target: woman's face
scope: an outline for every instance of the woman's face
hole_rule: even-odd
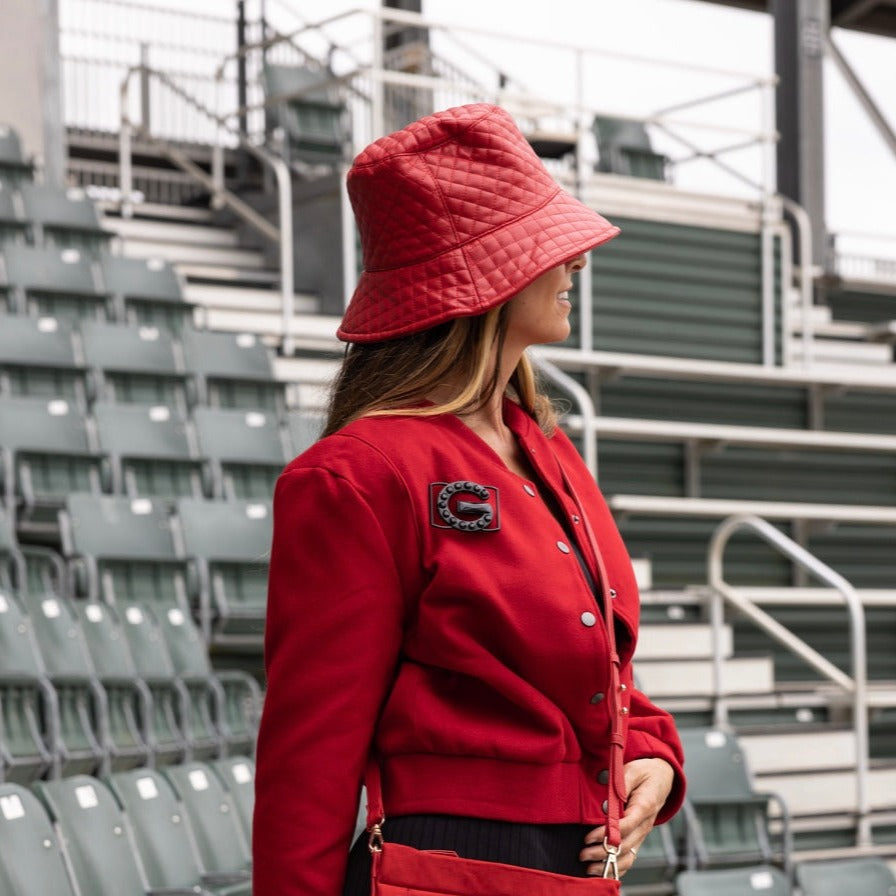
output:
[[[522,349],[530,345],[563,341],[569,336],[571,328],[568,318],[572,307],[568,293],[572,286],[572,274],[583,269],[586,257],[582,254],[545,272],[508,302],[506,345]]]

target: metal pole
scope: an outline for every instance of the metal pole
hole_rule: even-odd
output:
[[[119,97],[120,105],[119,156],[120,215],[124,218],[130,218],[133,214],[131,202],[133,189],[131,159],[131,125],[128,108],[130,79],[133,68],[126,75],[121,84]]]
[[[148,136],[151,132],[150,95],[149,72],[149,45],[146,43],[140,43],[140,95],[142,128]]]
[[[289,168],[281,158],[271,157],[277,181],[278,191],[281,285],[282,317],[282,351],[285,356],[290,357],[294,354],[294,340],[292,334],[292,324],[294,312],[294,261],[291,177]]]

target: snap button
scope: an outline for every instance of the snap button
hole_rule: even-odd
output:
[[[606,770],[601,770],[597,776],[597,783],[604,785],[608,784],[609,780],[609,770],[605,769]]]
[[[572,520],[574,524],[579,524],[581,518],[577,515],[573,514],[572,516]]]
[[[596,692],[590,699],[590,704],[598,704],[604,699],[605,695],[601,692]]]
[[[617,593],[616,590],[611,588],[609,591],[609,594],[611,599],[615,599],[617,597]]]
[[[608,812],[608,802],[606,799],[602,804],[601,808],[604,813]]]
[[[591,627],[595,625],[596,621],[596,616],[592,613],[588,611],[584,611],[581,615],[580,619],[583,625],[587,627]]]
[[[523,489],[529,496],[534,497],[536,496],[536,492],[534,488],[528,484],[524,484]]]
[[[557,541],[556,545],[559,550],[565,554],[569,554],[570,550],[569,546],[563,541]]]

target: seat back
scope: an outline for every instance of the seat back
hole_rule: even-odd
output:
[[[168,405],[151,406],[110,404],[104,402],[95,404],[93,411],[101,451],[110,457],[116,491],[135,496],[144,495],[168,499],[180,496],[201,496],[203,492],[203,469],[186,422]]]
[[[254,796],[255,766],[253,760],[247,756],[236,755],[217,760],[211,764],[230,795],[243,828],[243,833],[247,841],[251,844],[252,823],[254,808]]]
[[[83,404],[85,397],[85,366],[76,358],[70,329],[51,317],[36,318],[25,316],[10,315],[3,318],[3,324],[0,328],[0,392],[24,397],[63,398]]]
[[[312,445],[319,437],[322,425],[322,421],[318,418],[312,417],[298,410],[291,410],[287,412],[286,419],[292,456],[299,455]]]
[[[193,887],[199,884],[202,871],[195,848],[195,842],[182,808],[169,781],[157,771],[149,769],[133,769],[111,775],[107,782],[130,822],[138,852],[150,888],[155,889],[166,887]]]
[[[30,179],[33,174],[33,165],[24,155],[19,136],[16,130],[7,124],[0,122],[0,177],[10,182]]]
[[[803,896],[841,896],[846,893],[856,896],[896,896],[896,877],[887,862],[883,858],[870,856],[845,859],[797,863],[795,867],[796,882]]]
[[[171,264],[160,258],[139,259],[116,255],[104,254],[100,260],[104,285],[115,301],[118,319],[127,321],[132,324],[157,326],[160,330],[175,334],[179,333],[192,321],[193,307],[184,297],[180,279]]]
[[[0,784],[0,892],[7,896],[77,896],[68,875],[59,839],[44,808],[32,792],[14,783]]]
[[[228,873],[247,870],[251,863],[251,853],[232,800],[229,793],[211,767],[204,762],[192,762],[167,767],[164,772],[182,802],[195,838],[203,868],[211,871]]]
[[[36,782],[35,790],[62,834],[75,879],[83,896],[145,896],[146,888],[142,879],[126,817],[108,787],[94,777],[75,775],[61,780]]]
[[[41,229],[35,239],[45,245],[82,248],[96,255],[110,240],[110,234],[101,227],[98,214],[95,205],[81,188],[60,189],[50,184],[20,183],[26,217]]]
[[[599,155],[597,170],[605,172],[665,181],[666,157],[654,151],[644,123],[638,120],[606,116],[595,116],[592,127],[597,140]]]
[[[285,465],[292,456],[276,414],[269,411],[199,407],[194,408],[192,416],[196,431],[199,453],[211,460],[215,474],[215,494],[220,497],[269,499],[273,492],[274,483]]]
[[[753,896],[791,896],[792,888],[788,878],[781,870],[773,866],[760,865],[748,867],[729,869],[684,871],[675,878],[675,885],[678,896]]]
[[[251,410],[262,409],[280,413],[284,404],[284,389],[274,374],[270,349],[255,335],[248,333],[237,333],[189,328],[181,333],[186,368],[193,375],[194,403],[220,407],[243,408]]]

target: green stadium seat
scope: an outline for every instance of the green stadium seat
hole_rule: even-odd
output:
[[[4,123],[0,123],[0,178],[8,182],[15,183],[33,178],[34,167],[33,162],[26,158],[23,152],[19,136],[15,129]]]
[[[291,409],[286,413],[286,422],[290,440],[291,453],[294,458],[303,452],[319,438],[323,422],[319,417],[313,417],[299,410]]]
[[[108,784],[130,821],[142,866],[151,888],[189,887],[210,888],[220,896],[251,896],[251,883],[245,873],[230,874],[204,868],[194,847],[195,839],[184,809],[170,783],[159,771],[148,769],[136,769],[111,775]]]
[[[95,262],[77,248],[36,247],[11,244],[3,247],[5,282],[0,282],[0,286],[6,289],[10,310],[38,317],[54,317],[67,321],[76,322],[82,319],[104,319],[108,317],[108,298],[101,286]]]
[[[243,829],[244,836],[251,843],[254,802],[255,763],[249,756],[235,755],[213,761],[211,765],[229,793]]]
[[[235,501],[203,501],[183,498],[176,504],[176,519],[181,539],[183,554],[196,572],[190,577],[198,591],[194,601],[198,601],[203,632],[215,645],[259,646],[263,635],[266,606],[268,560],[272,533],[271,502]]]
[[[27,240],[28,234],[27,224],[22,211],[20,198],[9,182],[0,178],[0,246],[6,243],[24,244]]]
[[[668,160],[664,155],[654,152],[647,132],[643,122],[631,119],[603,116],[595,116],[592,126],[598,145],[599,159],[596,167],[598,171],[657,180],[665,180]]]
[[[133,498],[118,496],[74,493],[67,496],[64,508],[58,513],[62,551],[72,569],[78,594],[112,604],[142,603],[158,610],[174,606],[189,614],[185,577],[185,565],[176,548],[168,509],[164,501],[145,497]]]
[[[110,485],[105,464],[83,414],[70,402],[64,399],[4,398],[0,399],[0,454],[1,472],[7,507],[14,510],[18,508],[16,522],[20,532],[25,528],[36,537],[55,535],[57,527],[56,514],[68,494],[74,491],[99,493]]]
[[[191,756],[195,759],[211,759],[226,753],[251,751],[254,747],[261,704],[260,688],[254,678],[241,670],[233,669],[213,670],[206,644],[192,620],[176,608],[170,608],[158,618],[160,631],[165,641],[175,672],[186,688],[190,699],[190,724]]]
[[[251,873],[251,850],[230,793],[209,765],[203,762],[193,761],[165,768],[162,772],[171,784],[183,805],[195,838],[200,859],[204,868],[238,875]]]
[[[852,896],[896,896],[896,877],[885,859],[877,856],[867,856],[844,859],[804,862],[797,862],[794,869],[796,881],[802,896],[841,896],[846,893]]]
[[[97,678],[81,627],[65,601],[54,594],[35,594],[26,592],[21,595],[21,602],[29,616],[40,652],[43,668],[54,688],[60,725],[56,770],[63,775],[104,773],[108,769],[108,706],[105,691]]]
[[[80,407],[84,407],[86,400],[86,367],[76,354],[71,330],[53,317],[35,317],[10,315],[3,318],[0,327],[0,395],[11,395],[33,398],[66,398]]]
[[[7,896],[79,896],[68,875],[61,843],[44,808],[32,792],[15,783],[2,783],[0,787],[0,892]]]
[[[215,496],[230,499],[258,499],[267,500],[271,498],[276,480],[285,465],[292,457],[285,433],[275,414],[269,411],[211,408],[199,406],[194,409],[192,419],[196,430],[199,453],[210,461]]]
[[[94,777],[76,775],[59,780],[35,782],[34,789],[64,840],[66,853],[74,879],[82,896],[147,896],[149,888],[143,878],[128,820],[108,787]],[[178,892],[183,896],[196,895],[194,891],[184,888]],[[166,896],[179,896],[177,891],[171,891]]]
[[[186,422],[167,405],[147,406],[97,403],[93,410],[100,450],[110,458],[113,489],[120,494],[171,499],[180,496],[201,496],[205,493],[202,462],[194,448]]]
[[[654,893],[674,890],[672,883],[675,873],[679,870],[680,862],[669,825],[662,825],[653,828],[643,842],[638,851],[637,861],[625,874],[626,889],[649,888]]]
[[[134,325],[154,326],[169,333],[178,334],[186,327],[192,324],[194,306],[185,299],[181,282],[176,271],[167,261],[157,258],[141,259],[107,254],[103,254],[99,260],[105,289],[114,299],[116,311],[116,319]]]
[[[81,249],[95,256],[109,243],[111,235],[101,227],[99,217],[94,204],[81,188],[60,189],[50,185],[24,182],[19,185],[26,218],[36,229],[34,236],[34,245],[39,245]]]
[[[54,749],[58,742],[58,718],[55,712],[55,694],[43,671],[31,623],[18,602],[10,592],[2,590],[0,594],[0,776],[3,780],[26,784],[48,773],[57,773]]]
[[[191,698],[186,686],[177,674],[158,622],[149,609],[135,602],[117,608],[121,622],[121,630],[125,638],[139,678],[146,684],[151,696],[151,718],[146,725],[154,764],[158,766],[177,763],[190,758],[194,744],[192,737],[192,711]]]
[[[90,369],[92,396],[101,401],[150,405],[166,405],[176,409],[181,416],[186,415],[186,373],[171,334],[153,325],[131,326],[98,321],[83,321],[79,328],[85,361]]]
[[[709,870],[692,870],[683,872],[677,876],[675,883],[678,896],[758,896],[791,896],[793,889],[788,877],[778,867],[761,865],[741,868]]]
[[[181,335],[186,367],[192,375],[192,404],[226,408],[260,409],[281,414],[285,402],[283,385],[275,379],[270,349],[254,334],[226,332],[188,328]]]
[[[273,64],[266,64],[263,73],[268,112],[267,130],[281,128],[285,134],[288,159],[307,164],[336,164],[345,158],[349,142],[349,133],[346,109],[335,89],[321,85],[332,76],[326,71],[317,71],[301,66]]]
[[[779,864],[787,868],[790,862],[791,838],[787,806],[775,794],[759,793],[754,790],[743,751],[733,733],[713,728],[682,728],[680,733],[688,772],[688,793],[681,817],[685,824],[686,851],[689,867],[704,867],[726,865]],[[776,839],[772,837],[770,807],[773,802],[778,805],[780,832]]]
[[[159,739],[153,735],[152,695],[146,683],[139,676],[115,610],[96,601],[86,600],[69,601],[69,606],[77,618],[97,676],[107,695],[108,717],[108,771],[118,771],[150,764],[153,760],[152,744]]]

